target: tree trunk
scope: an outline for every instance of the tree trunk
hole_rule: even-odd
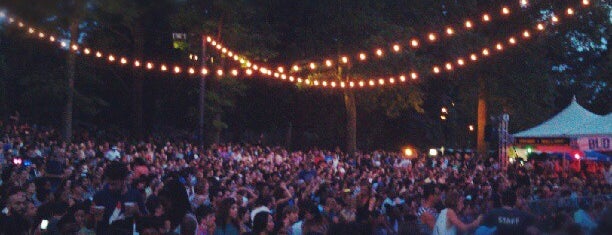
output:
[[[205,107],[206,97],[206,74],[201,74],[199,86],[200,87],[199,92],[199,114],[198,133],[200,148],[202,150],[204,149],[205,141],[204,135],[205,131],[205,111],[206,105]],[[205,37],[206,36],[202,35],[202,56],[201,54],[202,68],[207,67],[207,60],[208,58],[206,54],[206,44]]]
[[[355,98],[353,90],[349,89],[344,89],[344,100],[346,111],[347,116],[346,137],[346,150],[349,155],[353,156],[357,150],[357,115]]]
[[[141,70],[134,70],[134,77],[132,87],[132,134],[135,138],[140,139],[143,137],[143,130],[144,132],[143,123],[143,85],[144,75]],[[138,59],[142,59],[144,52],[144,32],[141,25],[137,24],[134,28],[134,53]]]
[[[73,112],[74,86],[74,82],[76,70],[76,54],[69,50],[67,57],[67,75],[66,98],[66,102],[64,107],[63,120],[64,129],[63,133],[64,141],[71,142],[72,138]],[[76,44],[78,39],[79,33],[78,27],[79,21],[77,17],[74,17],[70,23],[69,29],[70,31],[70,41],[71,45]]]
[[[487,145],[485,141],[485,129],[487,122],[487,106],[486,99],[487,95],[486,88],[486,82],[484,77],[481,74],[478,78],[478,84],[479,88],[478,93],[478,99],[477,122],[477,149],[478,153],[486,157]]]
[[[221,138],[221,133],[224,127],[220,126],[222,122],[222,113],[220,112],[216,112],[214,118],[213,123],[215,123],[216,124],[214,128],[213,139],[213,143],[218,144],[220,143]]]

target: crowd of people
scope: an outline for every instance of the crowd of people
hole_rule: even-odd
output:
[[[14,123],[1,125],[0,157],[1,171],[0,194],[0,234],[185,234],[194,235],[281,234],[300,235],[335,234],[612,234],[612,212],[610,208],[612,191],[612,168],[609,163],[595,163],[590,171],[577,171],[555,159],[512,164],[503,170],[495,159],[471,154],[458,153],[429,158],[424,156],[406,160],[400,153],[380,151],[347,155],[338,150],[332,151],[313,149],[306,151],[290,151],[281,147],[268,147],[244,144],[225,144],[203,149],[187,141],[162,141],[158,138],[134,142],[81,135],[70,143],[63,143],[55,130]]]

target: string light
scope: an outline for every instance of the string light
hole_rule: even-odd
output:
[[[418,74],[416,72],[412,72],[411,74],[411,78],[414,80],[418,78]]]
[[[503,45],[501,43],[497,43],[496,45],[496,49],[501,51],[502,49],[503,51]]]
[[[228,48],[213,40],[206,40],[215,44],[215,48],[219,48],[220,52],[228,55],[232,52],[234,60],[240,61],[243,67],[246,63],[245,74],[253,74],[251,68],[255,69],[262,68],[258,70],[264,75],[272,76],[286,80],[288,75],[283,74],[284,70],[274,73],[263,66],[260,67],[250,63],[250,61],[232,51]],[[379,78],[359,82],[360,87],[364,86],[366,81],[369,86],[393,84],[396,82],[394,76],[387,79]],[[316,84],[315,86],[322,84],[323,87],[338,87],[337,83],[328,81],[306,80],[308,84]],[[463,66],[467,62],[461,58],[456,58],[457,66]],[[567,9],[564,15],[569,16],[576,14],[571,7]],[[401,46],[397,44],[393,44],[391,48],[394,52],[401,50]],[[448,62],[444,64],[446,70],[453,70],[453,64]],[[410,45],[418,47],[418,39],[415,38],[410,41]],[[432,72],[437,74],[442,72],[439,66],[434,66]],[[345,56],[341,56],[339,61],[343,63],[348,63],[349,58]],[[183,70],[180,66],[174,66],[173,71],[178,74]],[[503,43],[498,43],[494,45],[496,49],[501,51],[503,48]],[[304,80],[290,76],[289,80],[293,82],[297,80],[299,84]],[[513,36],[508,39],[509,44],[514,45],[517,41]],[[91,49],[85,47],[81,52],[86,55],[91,53]],[[109,62],[114,62],[116,59],[114,55],[110,54],[107,57]],[[329,67],[333,64],[333,60],[326,60],[322,63]],[[341,83],[339,87],[355,87],[355,82],[352,86],[349,80],[348,85]],[[186,70],[190,74],[195,74],[195,69],[187,66]],[[526,38],[531,37],[529,30],[525,30],[522,35]],[[21,22],[23,26],[27,28],[27,32],[32,33],[35,31],[33,27],[27,27]],[[129,59],[121,57],[120,64],[127,64]],[[485,48],[481,52],[486,56],[490,54],[489,49]],[[470,59],[475,62],[478,59],[476,54],[471,54]],[[417,72],[411,72],[409,76],[413,79],[417,78]],[[544,25],[538,22],[537,26],[538,30],[544,30]],[[140,62],[134,59],[133,67],[140,67]],[[79,47],[77,44],[69,46],[73,50],[78,51]],[[67,47],[66,41],[58,40],[63,48]],[[239,70],[233,69],[230,74],[237,76]],[[161,71],[167,71],[168,68],[162,64],[160,68]],[[96,57],[101,58],[103,53],[97,50]],[[153,68],[153,64],[148,61],[147,66],[149,70]],[[403,75],[398,77],[400,81],[405,82],[406,79]],[[38,32],[39,38],[44,38],[44,33]],[[55,37],[51,36],[47,38],[51,41],[56,41]],[[201,73],[206,74],[209,72],[203,67]],[[451,27],[446,27],[448,32],[454,32]],[[381,55],[382,49],[378,49],[376,53]],[[217,74],[224,74],[223,70],[218,70]],[[316,65],[318,63],[312,62],[307,63]],[[363,53],[363,57],[367,58],[367,54]],[[437,39],[436,35],[432,33],[435,39]],[[360,60],[362,56],[360,53]]]
[[[502,10],[502,14],[506,15],[510,14],[510,9],[507,7],[503,7]]]
[[[434,33],[430,33],[428,36],[428,39],[433,42],[434,41],[436,40],[436,35]]]
[[[461,58],[460,57],[457,61],[457,63],[458,65],[463,66],[465,63],[465,61]]]
[[[393,44],[393,49],[395,52],[399,52],[401,48],[400,47],[399,45],[395,44],[394,46]]]
[[[490,20],[490,16],[488,14],[484,14],[483,17],[483,21],[485,22],[489,22]]]
[[[530,34],[528,30],[525,30],[523,33],[523,37],[525,38],[529,38],[530,36]]]
[[[509,41],[510,44],[515,44],[516,43],[516,39],[514,37],[510,37],[508,41]]]
[[[379,57],[383,55],[383,51],[381,49],[377,49],[376,51],[376,55],[380,56]]]
[[[412,39],[411,42],[411,46],[416,48],[417,47],[419,46],[419,43],[417,39]]]
[[[473,27],[472,22],[468,20],[468,21],[465,22],[465,27],[469,29],[471,29]]]
[[[559,21],[558,17],[554,16],[553,17],[552,15],[551,20],[553,23],[557,23]]]
[[[447,35],[453,35],[454,34],[454,30],[450,27],[447,27],[446,31]]]
[[[438,66],[434,66],[433,68],[433,72],[437,74],[440,73],[440,70]]]
[[[341,58],[342,63],[346,64],[347,62],[348,64],[348,57],[344,56]]]

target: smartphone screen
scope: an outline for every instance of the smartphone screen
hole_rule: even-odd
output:
[[[46,230],[49,223],[49,221],[47,220],[42,220],[40,227],[41,230]]]

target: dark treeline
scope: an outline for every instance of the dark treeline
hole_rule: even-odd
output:
[[[508,5],[513,13],[502,20],[497,12],[509,1],[446,0],[424,1],[405,0],[401,1],[339,0],[335,1],[247,0],[164,0],[144,1],[122,0],[52,0],[48,1],[12,0],[2,2],[2,7],[45,31],[70,38],[71,25],[77,25],[78,40],[85,45],[115,54],[185,65],[201,63],[188,60],[188,54],[200,54],[200,35],[210,35],[247,56],[272,65],[306,62],[311,58],[321,61],[341,55],[354,55],[365,50],[371,55],[375,48],[384,48],[389,52],[389,44],[398,42],[406,49],[410,39],[449,25],[456,26],[468,17],[477,22],[483,12],[489,12],[494,20],[469,32],[460,29],[454,38],[442,37],[440,42],[411,50],[343,68],[343,76],[358,78],[397,74],[415,69],[421,72],[419,82],[385,88],[358,90],[354,92],[357,105],[357,146],[361,149],[396,149],[407,144],[422,147],[445,145],[454,148],[474,147],[476,134],[468,131],[468,125],[476,125],[478,77],[486,79],[488,116],[494,117],[505,111],[510,114],[511,133],[527,128],[545,120],[565,106],[575,94],[581,104],[598,114],[611,112],[612,92],[610,70],[610,4],[592,0],[593,6],[585,9],[579,6],[580,1],[530,1],[530,7],[521,8],[516,1]],[[301,148],[315,146],[330,148],[345,146],[346,115],[343,93],[337,90],[310,89],[275,80],[256,78],[209,77],[207,85],[207,142],[259,142]],[[156,72],[137,72],[130,66],[120,66],[83,56],[75,56],[72,124],[75,131],[102,130],[140,136],[148,134],[173,133],[194,137],[197,132],[199,78]],[[18,29],[2,24],[0,29],[0,109],[4,117],[19,111],[22,118],[34,123],[59,127],[64,125],[70,72],[68,53],[49,43],[30,36]],[[577,17],[563,17],[559,25],[543,33],[534,33],[532,39],[459,70],[438,76],[428,74],[433,63],[443,63],[506,40],[526,27],[533,28],[533,20],[546,18],[570,5],[577,10]],[[233,68],[237,65],[209,49],[209,68]],[[338,74],[333,70],[316,70],[309,78],[332,79]],[[187,39],[178,50],[173,48],[173,32],[186,33]],[[448,121],[440,121],[440,107],[449,108]]]

